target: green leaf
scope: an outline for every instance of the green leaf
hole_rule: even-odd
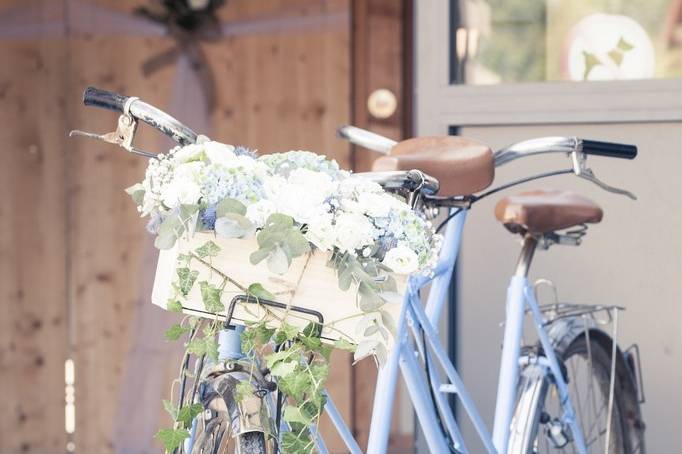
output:
[[[164,335],[167,340],[171,341],[175,341],[179,339],[183,334],[190,331],[190,328],[181,326],[180,324],[175,324],[166,331]]]
[[[251,264],[256,265],[266,258],[270,255],[271,249],[258,249],[258,250],[252,253],[249,258]]]
[[[338,277],[338,282],[339,288],[343,291],[348,291],[353,281],[353,275],[351,271],[347,266],[341,271],[339,272]]]
[[[165,250],[170,249],[174,246],[177,239],[184,231],[184,226],[178,215],[171,215],[163,221],[159,228],[158,234],[155,240],[155,245],[158,249]]]
[[[182,306],[182,305],[178,300],[174,299],[169,299],[166,307],[168,311],[173,312],[182,312],[183,307]]]
[[[130,195],[135,204],[139,206],[143,204],[143,202],[145,191],[143,186],[140,182],[136,184],[131,186],[125,189],[125,192]]]
[[[368,285],[364,282],[361,282],[358,291],[360,295],[360,300],[359,305],[360,309],[364,312],[368,312],[376,310],[380,307],[386,302],[382,299],[379,295],[375,289]]]
[[[182,423],[185,428],[190,428],[195,417],[199,415],[203,410],[203,405],[199,403],[195,403],[195,404],[184,406],[179,410],[176,420]]]
[[[155,438],[159,439],[164,445],[165,451],[172,451],[179,447],[184,441],[184,440],[190,436],[189,432],[185,429],[161,429],[155,434]]]
[[[278,274],[284,274],[288,270],[291,263],[291,257],[287,255],[286,251],[280,247],[275,247],[268,257],[267,261],[268,269],[272,272]]]
[[[178,410],[172,402],[164,399],[162,402],[165,410],[166,410],[171,417],[173,421],[177,421]]]
[[[356,348],[357,347],[353,344],[344,339],[338,339],[334,344],[335,348],[351,352],[355,352]]]
[[[306,337],[310,337],[319,338],[321,335],[322,330],[322,326],[319,322],[311,321],[305,327],[302,331],[302,335]]]
[[[202,281],[198,284],[200,285],[201,293],[202,300],[207,311],[213,313],[217,313],[222,312],[226,309],[220,299],[221,295],[221,290],[213,285],[206,281]]]
[[[205,244],[195,250],[196,253],[200,258],[213,257],[217,256],[221,249],[217,244],[212,241],[207,241]]]
[[[273,366],[270,372],[272,376],[285,377],[292,373],[296,369],[297,365],[297,361],[292,361],[288,362],[279,362]]]
[[[311,454],[314,452],[315,444],[311,442],[310,438],[307,431],[300,433],[293,431],[287,431],[282,436],[281,448],[282,454]]]
[[[299,423],[305,426],[309,426],[312,422],[312,419],[302,411],[300,407],[296,407],[291,405],[287,405],[284,410],[283,418],[286,422],[291,423]]]
[[[251,384],[247,381],[241,381],[236,385],[235,390],[235,399],[237,402],[241,402],[245,399],[253,396],[253,388]]]
[[[292,357],[298,354],[298,350],[290,348],[288,349],[283,349],[279,351],[272,353],[268,355],[264,358],[268,367],[271,368],[279,362],[284,361],[288,361]]]
[[[179,279],[178,284],[179,289],[183,296],[187,296],[191,290],[199,274],[199,272],[195,270],[191,270],[186,267],[181,268],[177,268],[176,271]]]
[[[276,297],[270,292],[265,289],[262,284],[258,283],[253,283],[248,287],[247,292],[254,297],[274,301]]]
[[[246,215],[246,208],[244,204],[239,201],[235,199],[230,198],[226,198],[219,203],[216,208],[216,216],[221,217],[229,213],[233,213],[241,215]]]
[[[255,231],[255,225],[245,217],[236,213],[227,213],[216,220],[214,228],[217,234],[227,238],[243,238],[252,235]]]
[[[278,344],[284,343],[286,341],[292,340],[296,338],[296,337],[301,330],[297,327],[289,324],[283,321],[282,323],[276,332],[274,341]]]
[[[292,217],[279,213],[273,213],[267,218],[265,226],[284,227],[292,227],[294,222]]]
[[[291,228],[286,232],[284,240],[284,244],[289,251],[292,257],[297,257],[310,252],[310,244],[301,231],[295,228]]]

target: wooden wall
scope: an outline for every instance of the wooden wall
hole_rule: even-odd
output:
[[[64,40],[45,37],[31,40],[4,41],[0,43],[0,218],[0,385],[3,394],[0,409],[0,453],[36,452],[43,453],[63,453],[67,442],[64,427],[64,362],[67,356],[69,332],[66,290],[66,212],[65,177],[66,169],[64,139],[66,127],[66,72],[61,63],[66,55]]]
[[[143,177],[145,161],[114,147],[82,139],[66,139],[66,132],[73,128],[104,132],[114,128],[116,115],[83,107],[80,101],[83,87],[93,85],[140,97],[166,110],[178,104],[172,93],[177,65],[166,66],[147,78],[141,71],[142,63],[175,45],[172,38],[137,35],[138,25],[105,17],[104,10],[127,14],[143,0],[105,0],[78,2],[0,0],[0,18],[15,6],[42,23],[69,23],[34,35],[0,39],[0,148],[2,155],[0,204],[0,291],[3,313],[0,319],[0,384],[6,392],[0,419],[0,452],[64,453],[67,440],[64,429],[64,360],[71,355],[76,363],[76,421],[75,444],[77,452],[159,452],[150,437],[163,422],[160,399],[168,390],[169,377],[177,372],[178,348],[162,342],[162,333],[173,316],[152,308],[148,301],[156,254],[141,221],[123,189]],[[222,141],[248,145],[264,152],[305,149],[326,153],[348,168],[350,149],[334,137],[335,127],[350,121],[350,21],[348,0],[306,0],[255,2],[248,0],[230,0],[221,13],[221,20],[236,23],[232,36],[203,45],[217,82],[211,136]],[[330,384],[341,411],[350,418],[350,360],[344,356],[337,358]],[[143,149],[159,150],[160,136],[143,130],[137,143]],[[191,126],[195,118],[190,108],[171,112]],[[331,438],[330,448],[342,453],[338,438]]]

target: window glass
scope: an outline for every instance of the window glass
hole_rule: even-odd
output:
[[[452,0],[450,7],[451,44],[450,49],[450,77],[452,83],[489,84],[528,82],[643,79],[682,77],[682,0]]]

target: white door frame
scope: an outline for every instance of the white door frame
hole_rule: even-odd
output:
[[[462,126],[582,123],[610,123],[682,121],[682,79],[590,82],[552,82],[488,85],[452,85],[449,80],[449,45],[452,35],[449,24],[449,0],[415,0],[416,25],[415,30],[415,135],[446,135],[450,126]]]

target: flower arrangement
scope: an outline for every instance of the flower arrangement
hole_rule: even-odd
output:
[[[236,239],[256,238],[257,247],[248,258],[253,265],[265,262],[271,272],[280,275],[287,272],[294,258],[318,251],[329,254],[328,266],[334,268],[340,289],[355,292],[357,305],[363,316],[358,319],[357,328],[366,337],[355,346],[341,339],[334,346],[355,352],[355,360],[374,354],[380,364],[385,360],[394,322],[382,306],[389,302],[403,299],[396,289],[395,274],[430,273],[436,262],[441,240],[432,227],[396,195],[387,192],[379,185],[340,169],[337,162],[307,151],[293,151],[257,157],[250,149],[215,142],[201,136],[196,144],[175,148],[169,153],[150,160],[144,180],[128,189],[142,216],[149,217],[147,229],[156,236],[155,245],[162,250],[172,248],[180,237],[198,232],[213,232],[220,237]],[[283,413],[293,430],[286,434],[282,446],[283,452],[311,452],[313,445],[309,428],[316,421],[324,406],[323,392],[331,346],[320,342],[320,328],[312,325],[299,329],[281,320],[279,327],[273,328],[263,321],[250,323],[242,336],[243,351],[261,354],[278,382],[278,387],[291,398]],[[168,310],[182,310],[181,300],[188,295],[199,274],[189,268],[193,258],[203,262],[220,253],[220,248],[210,240],[191,255],[179,258],[185,264],[177,269],[176,294],[168,303]],[[206,310],[215,314],[226,310],[220,300],[221,287],[203,281],[198,283]],[[191,340],[187,345],[188,352],[216,357],[215,329],[204,329],[204,337]],[[240,284],[226,277],[226,281],[257,298],[276,299],[260,284]],[[170,329],[166,337],[176,339],[197,326],[197,321],[192,318]],[[181,441],[186,428],[174,428],[159,437]],[[265,353],[268,344],[288,344],[286,349]]]

